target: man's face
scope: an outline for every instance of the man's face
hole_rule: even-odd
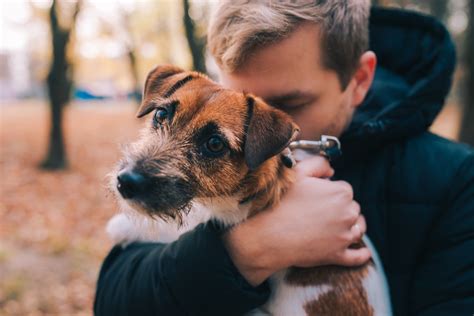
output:
[[[323,134],[340,136],[349,123],[358,101],[354,100],[353,95],[357,85],[355,80],[351,80],[346,89],[342,90],[336,71],[326,69],[322,66],[319,35],[319,28],[313,24],[304,24],[299,27],[286,39],[258,50],[250,56],[244,65],[232,73],[220,73],[221,84],[229,88],[252,93],[261,97],[271,105],[288,113],[301,128],[300,139],[317,139]]]

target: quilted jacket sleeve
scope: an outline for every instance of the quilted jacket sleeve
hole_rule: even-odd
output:
[[[433,226],[431,234],[427,243],[428,247],[422,257],[415,273],[413,288],[411,295],[411,315],[440,316],[472,315],[474,311],[474,154],[471,154],[461,166],[452,182],[454,184],[448,194],[443,213]]]
[[[103,263],[98,280],[94,309],[96,316],[109,315],[238,315],[262,305],[269,297],[269,288],[267,282],[256,288],[252,287],[238,272],[227,253],[221,241],[218,230],[211,222],[199,226],[176,241],[168,244],[152,243],[135,243],[124,248],[117,246],[113,248]]]

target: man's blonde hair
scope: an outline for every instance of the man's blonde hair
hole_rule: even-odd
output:
[[[313,22],[320,27],[321,34],[322,62],[325,67],[333,70],[338,74],[341,85],[344,89],[358,66],[360,57],[368,48],[368,22],[370,7],[370,1],[366,0],[295,0],[291,1],[287,0],[225,0],[220,1],[210,21],[208,32],[208,45],[211,53],[221,68],[228,72],[232,72],[244,64],[250,54],[257,49],[276,42],[288,36],[303,22]]]

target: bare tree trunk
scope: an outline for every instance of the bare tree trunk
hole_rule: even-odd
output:
[[[131,75],[132,75],[133,94],[132,98],[133,98],[137,105],[140,105],[142,97],[141,88],[140,90],[139,81],[139,76],[137,62],[135,53],[133,48],[132,46],[128,48],[128,52],[127,55],[129,60],[130,66]]]
[[[56,1],[53,1],[50,11],[50,16],[51,34],[53,50],[53,55],[51,67],[47,79],[47,83],[51,109],[51,126],[49,147],[47,156],[40,166],[46,169],[64,169],[67,165],[63,136],[62,117],[63,107],[69,102],[72,84],[69,64],[66,55],[66,51],[71,29],[63,30],[59,24],[56,7]],[[79,2],[74,13],[72,26],[79,11]]]
[[[183,15],[183,20],[185,28],[187,40],[191,51],[193,62],[193,69],[202,72],[206,72],[205,59],[204,51],[205,47],[205,42],[203,38],[197,38],[195,30],[195,24],[190,15],[189,14],[190,5],[188,0],[183,0],[183,8],[184,12]]]
[[[129,63],[130,68],[130,72],[132,79],[133,90],[132,93],[132,97],[138,106],[139,105],[142,97],[141,93],[141,89],[139,83],[139,74],[136,55],[135,50],[137,46],[134,39],[130,20],[131,18],[129,13],[122,11],[121,15],[124,27],[127,33],[127,37],[125,45],[127,48],[127,55]]]
[[[466,50],[467,77],[465,83],[465,92],[464,117],[461,129],[460,140],[473,146],[474,146],[474,76],[474,4],[471,0],[469,3],[469,26],[466,37],[467,41]]]

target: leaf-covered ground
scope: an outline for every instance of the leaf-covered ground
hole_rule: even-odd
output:
[[[0,315],[91,315],[95,283],[101,262],[111,246],[104,231],[107,220],[116,210],[116,204],[106,188],[106,176],[120,156],[120,144],[133,140],[137,135],[139,124],[134,117],[135,107],[131,105],[98,103],[93,105],[81,103],[67,107],[64,120],[69,167],[66,171],[52,172],[37,168],[46,153],[49,124],[48,107],[41,102],[23,104],[3,105],[0,109],[0,277]]]
[[[116,210],[115,202],[106,189],[106,176],[120,156],[120,145],[136,138],[139,125],[134,115],[136,109],[133,105],[96,103],[92,104],[80,103],[67,107],[64,120],[69,167],[67,171],[53,172],[41,170],[37,167],[45,155],[48,136],[49,113],[47,105],[39,102],[17,104],[0,105],[0,301],[0,315],[91,315],[95,284],[100,265],[111,246],[104,232],[104,225]],[[453,124],[460,114],[456,107],[450,106],[436,124],[437,131],[452,137],[457,131],[457,124]]]

